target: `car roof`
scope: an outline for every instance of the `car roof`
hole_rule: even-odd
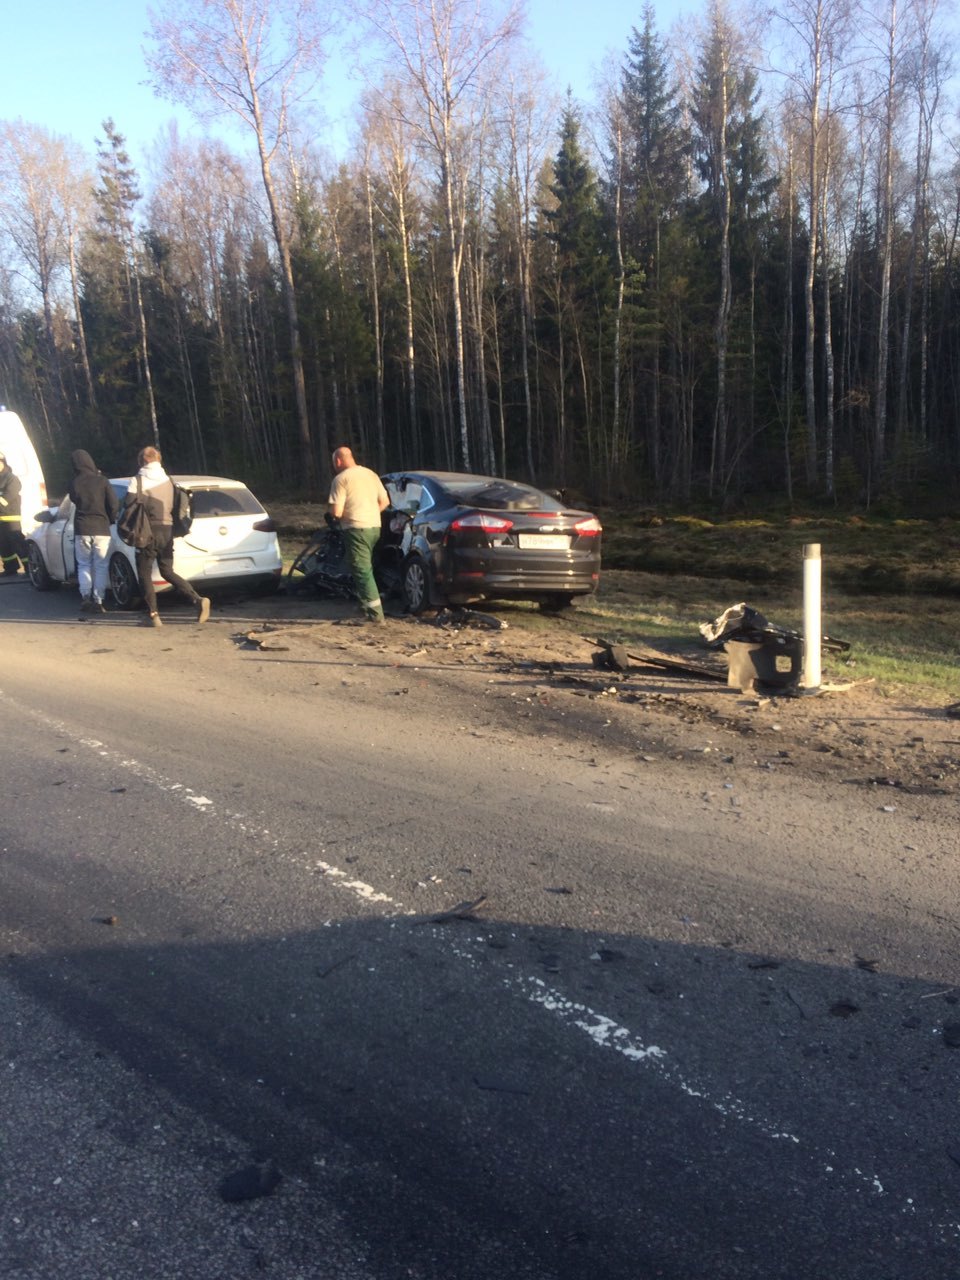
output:
[[[509,480],[504,477],[497,477],[480,474],[417,469],[415,470],[402,470],[386,473],[386,478],[400,477],[415,478],[422,478],[435,481],[441,485],[456,482],[460,482],[481,484],[485,482],[492,483],[506,483],[519,485],[528,488],[537,488],[524,481]]]
[[[248,488],[244,482],[219,476],[171,474],[168,478],[185,487],[194,488],[213,486],[224,488]],[[136,477],[126,476],[128,477],[111,477],[111,483],[129,485]]]
[[[592,515],[588,509],[581,507],[573,507],[554,495],[529,482],[509,479],[501,476],[480,475],[471,473],[425,470],[399,470],[386,473],[380,478],[384,481],[399,479],[435,481],[439,486],[448,486],[464,484],[485,485],[508,485],[518,489],[523,489],[560,504],[558,510],[565,515]],[[450,494],[457,503],[461,501],[455,491]]]

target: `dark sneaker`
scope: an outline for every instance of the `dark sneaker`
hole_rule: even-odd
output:
[[[98,614],[106,614],[107,611],[101,599],[94,599],[91,606],[91,612]]]
[[[211,605],[209,598],[203,597],[199,597],[196,603],[197,621],[198,624],[204,624],[209,618]]]
[[[81,598],[80,613],[84,614],[92,612],[94,609],[94,602],[90,596],[85,596]]]

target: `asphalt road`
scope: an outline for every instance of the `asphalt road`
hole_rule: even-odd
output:
[[[257,616],[256,602],[217,609],[205,629],[169,604],[162,632],[140,629],[126,615],[80,624],[74,594],[0,585],[0,1274],[7,1280],[209,1280],[247,1276],[357,1280],[648,1280],[919,1280],[960,1274],[960,1120],[956,1109],[960,1030],[955,797],[901,799],[895,809],[860,791],[731,767],[726,782],[687,761],[647,760],[610,737],[595,707],[517,711],[524,692],[476,672],[402,663],[321,619],[314,658],[245,649],[236,640]],[[270,1183],[273,1194],[237,1201],[223,1195]],[[484,897],[476,911],[438,917]]]

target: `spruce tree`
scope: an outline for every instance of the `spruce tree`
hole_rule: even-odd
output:
[[[657,490],[662,487],[666,447],[673,432],[668,398],[661,394],[662,368],[672,357],[665,344],[665,317],[673,279],[680,268],[675,245],[671,257],[664,254],[664,235],[688,194],[691,139],[685,126],[677,89],[671,81],[665,46],[656,33],[653,7],[645,6],[641,30],[633,29],[621,77],[620,101],[627,134],[623,149],[622,196],[626,309],[623,352],[628,370],[633,366],[633,388],[627,399],[633,407],[635,446],[645,443],[650,475]],[[676,240],[679,232],[676,224],[671,237]]]
[[[92,362],[100,385],[99,406],[117,464],[148,437],[159,443],[140,277],[141,268],[134,227],[134,212],[140,197],[136,172],[126,151],[124,139],[109,118],[103,124],[104,138],[97,140],[96,224],[86,243],[82,263],[84,324],[89,338]]]
[[[629,136],[625,150],[623,180],[627,229],[633,232],[633,254],[642,261],[656,256],[659,226],[664,217],[678,206],[687,190],[687,166],[691,140],[682,122],[682,110],[675,86],[671,85],[665,48],[655,31],[653,7],[649,5],[644,9],[642,30],[633,29],[629,44],[629,54],[622,71],[621,98]]]
[[[569,103],[562,118],[560,146],[553,167],[553,181],[549,186],[552,204],[543,210],[545,237],[553,249],[551,278],[546,285],[543,313],[551,328],[556,361],[559,432],[557,459],[559,474],[564,472],[574,447],[579,450],[578,462],[595,477],[602,460],[604,421],[604,389],[602,377],[608,343],[607,322],[612,295],[611,252],[604,226],[597,181],[580,143],[580,120]]]

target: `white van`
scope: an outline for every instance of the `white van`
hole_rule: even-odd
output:
[[[48,507],[45,481],[35,449],[18,414],[0,406],[0,451],[21,483],[21,526],[25,536],[38,526],[37,515]]]

